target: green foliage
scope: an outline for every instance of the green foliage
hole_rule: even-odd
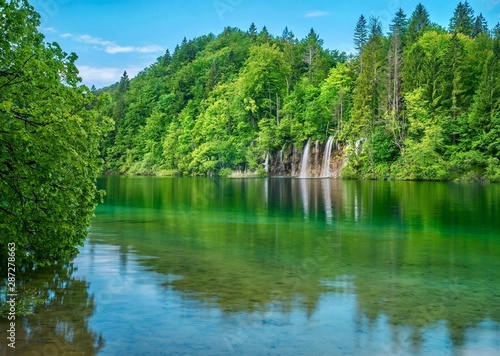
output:
[[[463,2],[459,2],[454,12],[453,16],[450,20],[449,28],[451,33],[456,32],[463,34],[467,36],[471,36],[474,34],[475,26],[474,10],[471,7],[467,1]]]
[[[104,106],[103,114],[114,116],[116,129],[104,143],[107,169],[123,173],[147,174],[166,172],[188,175],[224,175],[237,171],[266,173],[262,168],[266,155],[275,156],[280,150],[294,146],[300,150],[308,138],[324,143],[330,135],[344,148],[344,178],[440,180],[498,180],[499,140],[498,120],[500,107],[498,26],[490,33],[483,15],[475,16],[469,4],[465,2],[456,7],[448,30],[433,23],[425,6],[418,4],[408,20],[403,9],[399,9],[389,27],[391,32],[384,36],[379,19],[360,16],[354,31],[354,43],[358,53],[351,57],[324,48],[323,41],[312,28],[304,39],[298,39],[287,27],[279,37],[274,37],[265,27],[259,32],[253,23],[247,32],[228,27],[218,36],[210,35],[182,41],[172,55],[168,53],[133,79],[122,78],[121,83],[107,89],[113,99],[112,105]]]
[[[0,119],[2,123],[0,133],[0,252],[4,262],[7,258],[7,243],[16,243],[16,261],[19,265],[50,264],[77,253],[77,246],[82,244],[86,236],[90,217],[102,193],[96,190],[95,180],[101,166],[99,147],[102,137],[109,127],[108,119],[99,115],[106,103],[106,96],[98,99],[86,87],[78,86],[80,79],[75,65],[76,55],[65,53],[56,43],[44,44],[42,35],[38,32],[39,16],[27,2],[19,1],[0,1],[0,15],[3,19],[0,40],[0,69]]]

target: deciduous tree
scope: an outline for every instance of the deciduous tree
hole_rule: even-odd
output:
[[[98,148],[105,125],[95,109],[100,104],[89,89],[79,85],[80,81],[75,63],[76,55],[65,53],[56,43],[45,44],[44,39],[37,29],[40,23],[39,16],[26,0],[0,0],[0,69],[0,205],[0,254],[5,259],[8,243],[16,243],[16,263],[21,264],[50,264],[75,254],[87,235],[89,220],[101,194],[96,188],[96,178],[101,166]]]

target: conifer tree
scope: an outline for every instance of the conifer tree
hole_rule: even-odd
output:
[[[492,29],[491,33],[492,37],[496,40],[500,40],[500,23],[497,23],[493,29]]]
[[[389,127],[393,135],[395,145],[402,151],[405,137],[405,125],[402,121],[401,112],[403,108],[403,100],[401,90],[402,85],[403,49],[403,38],[406,31],[407,22],[406,17],[401,7],[390,25],[391,32],[390,39],[390,47],[388,55],[388,64],[387,68],[388,80],[387,86],[388,104],[387,108],[389,124]]]
[[[377,37],[382,37],[383,33],[382,32],[382,25],[379,19],[379,18],[371,16],[369,22],[369,29],[370,31],[369,40],[375,39],[373,38]]]
[[[467,1],[463,2],[459,2],[454,12],[454,16],[450,19],[449,28],[449,32],[456,32],[461,33],[468,36],[473,36],[474,32],[475,25],[474,11]]]
[[[409,21],[408,32],[408,38],[410,43],[416,42],[430,24],[429,12],[425,8],[420,2],[416,7]]]
[[[250,36],[252,41],[256,41],[255,40],[257,36],[257,28],[253,22],[252,22],[250,26],[248,31],[247,32]]]
[[[486,20],[483,16],[481,12],[475,19],[474,26],[473,37],[477,37],[478,35],[483,33],[486,34],[489,32],[488,27],[487,21]]]
[[[368,28],[366,19],[362,14],[359,18],[355,28],[354,35],[354,40],[355,48],[358,52],[358,55],[360,55],[364,46],[368,40]]]

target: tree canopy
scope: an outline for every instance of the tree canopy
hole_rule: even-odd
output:
[[[16,245],[16,263],[21,264],[48,264],[64,259],[77,251],[77,246],[83,242],[86,236],[90,217],[96,204],[101,199],[95,183],[101,164],[99,147],[103,133],[110,124],[98,114],[100,103],[87,87],[79,86],[80,80],[75,64],[76,54],[66,54],[56,43],[44,43],[44,37],[38,32],[39,16],[25,0],[0,0],[0,29],[0,196],[0,252],[6,261],[9,242]]]

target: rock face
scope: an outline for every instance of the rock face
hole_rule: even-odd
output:
[[[269,153],[268,171],[270,176],[281,177],[299,177],[301,174],[301,167],[304,159],[308,159],[307,172],[302,172],[309,178],[314,178],[321,177],[324,163],[325,149],[328,144],[310,140],[310,144],[308,157],[302,157],[306,144],[305,142],[303,147],[288,146],[279,151]],[[329,175],[333,178],[339,178],[343,167],[343,160],[344,147],[334,142],[331,146],[331,155],[328,163],[329,167]]]

